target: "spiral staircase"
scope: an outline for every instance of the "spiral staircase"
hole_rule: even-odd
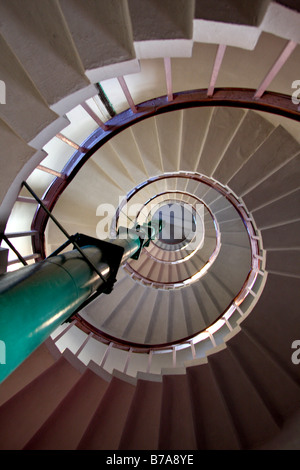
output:
[[[69,234],[83,233],[92,237],[113,238],[120,227],[148,222],[160,213],[166,225],[161,234],[142,250],[138,259],[130,259],[120,267],[112,294],[98,296],[63,324],[0,385],[1,449],[110,449],[114,450],[275,449],[300,449],[300,365],[292,359],[294,341],[299,339],[299,205],[300,111],[291,97],[300,57],[300,13],[295,2],[248,2],[192,1],[110,1],[48,0],[44,2],[11,0],[0,4],[1,61],[0,78],[6,83],[6,101],[0,105],[0,132],[2,143],[0,229],[3,234],[0,255],[8,253],[7,271],[22,268],[21,261],[32,264],[50,255],[66,241],[63,233],[22,184],[25,180]],[[188,231],[175,231],[191,220]],[[179,213],[170,217],[170,206]]]

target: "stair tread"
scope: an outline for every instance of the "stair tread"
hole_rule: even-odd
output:
[[[221,450],[240,449],[241,445],[237,436],[237,431],[235,428],[223,398],[217,385],[209,365],[208,363],[198,366],[192,366],[187,368],[187,375],[189,382],[192,404],[194,415],[194,422],[198,449]]]
[[[292,353],[291,345],[296,338],[296,332],[298,331],[299,317],[299,282],[297,278],[289,277],[279,274],[268,273],[266,284],[257,304],[254,307],[250,315],[245,318],[241,324],[242,328],[264,346],[275,360],[299,383],[299,377],[300,370],[293,364],[291,359]],[[288,316],[284,313],[288,311]]]
[[[116,377],[113,377],[106,391],[77,448],[79,450],[114,450],[118,448],[130,405],[134,396],[135,386]]]
[[[233,174],[244,164],[268,136],[273,128],[272,124],[267,121],[259,115],[251,111],[248,111],[237,130],[231,142],[221,160],[218,166],[214,172],[213,177],[222,183],[228,183]]]
[[[239,333],[231,338],[226,344],[237,358],[252,382],[259,391],[261,395],[270,408],[279,425],[281,425],[300,404],[300,391],[299,387],[283,369],[268,354],[252,337],[248,335],[246,330],[241,329]]]
[[[279,166],[298,152],[299,152],[299,145],[283,127],[279,126],[273,130],[265,141],[238,172],[230,180],[229,185],[236,193],[243,194],[248,193],[252,186],[256,186],[260,180],[261,180]],[[257,177],[259,174],[259,180]]]
[[[279,226],[261,230],[263,245],[266,250],[297,247],[299,246],[300,238],[300,221],[297,221],[285,224]]]
[[[260,229],[271,227],[271,226],[282,225],[293,221],[299,219],[300,195],[300,191],[299,189],[275,201],[270,203],[263,207],[259,209],[254,210],[252,214],[256,223],[257,227]]]
[[[236,128],[239,124],[244,115],[245,111],[237,109],[232,109],[220,107],[214,109],[212,119],[213,124],[209,129],[201,155],[198,167],[196,171],[209,176],[212,175],[225,149],[233,135]],[[227,126],[229,121],[232,126]]]
[[[188,383],[186,375],[163,375],[163,387],[161,407],[161,415],[159,435],[158,449],[169,450],[190,450],[198,448],[196,442]]]
[[[25,70],[5,41],[2,36],[0,42],[1,64],[1,79],[6,83],[14,83],[14,91],[5,105],[1,107],[1,111],[0,116],[14,132],[26,142],[30,142],[45,128],[55,122],[58,116],[54,112],[49,109],[40,93],[36,88]],[[28,119],[28,112],[29,108],[31,112],[31,119]]]
[[[231,414],[234,423],[241,440],[243,448],[251,448],[262,443],[271,435],[275,435],[278,431],[278,427],[269,410],[265,405],[257,391],[244,371],[243,371],[227,349],[224,349],[219,352],[208,356],[208,362],[218,383]],[[259,415],[259,426],[257,421]],[[248,412],[251,408],[251,413]]]
[[[250,211],[263,205],[265,205],[273,200],[283,196],[299,187],[300,173],[300,154],[294,158],[259,184],[251,191],[244,195],[243,199],[247,207]]]
[[[3,22],[1,33],[5,38],[39,90],[49,105],[53,104],[64,98],[71,93],[87,86],[89,82],[83,73],[81,64],[73,45],[69,34],[58,6],[51,3],[50,9],[38,3],[35,6],[35,15],[31,14],[30,5],[23,5],[21,13],[16,4],[1,5],[0,12]],[[19,17],[17,35],[16,28],[11,28],[11,23]],[[64,80],[57,80],[57,76],[64,76]],[[30,41],[30,48],[27,46]]]
[[[15,395],[2,406],[0,411],[1,421],[3,424],[1,436],[1,448],[8,450],[18,450],[22,449],[29,439],[40,427],[52,413],[56,407],[78,380],[80,375],[66,360],[63,356],[61,358]]]
[[[82,4],[78,3],[71,6],[67,1],[63,0],[60,3],[63,14],[85,70],[91,70],[119,62],[128,61],[135,57],[131,32],[128,22],[129,18],[125,6],[119,3],[115,4],[110,4],[103,10],[101,3],[91,3],[87,9],[85,7],[83,16]],[[104,49],[101,44],[108,44]]]
[[[24,449],[30,450],[75,450],[94,413],[108,386],[108,382],[102,379],[90,370],[88,369],[81,377],[43,425],[26,445]]]
[[[152,450],[157,449],[158,443],[161,406],[162,386],[162,382],[154,382],[139,379],[136,388],[123,431],[119,446],[119,450]]]

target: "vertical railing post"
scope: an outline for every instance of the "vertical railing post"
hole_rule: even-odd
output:
[[[226,45],[220,44],[218,47],[215,60],[211,77],[210,82],[207,93],[208,98],[209,97],[213,96],[215,86],[217,79],[221,66],[225,52],[226,49]]]
[[[133,349],[131,347],[128,351],[128,352],[124,368],[123,372],[126,374],[127,372],[131,357]]]
[[[148,362],[146,372],[149,373],[151,368],[152,362],[153,350],[150,350],[150,351],[148,355]]]
[[[172,79],[171,64],[171,59],[169,58],[164,58],[165,75],[166,77],[167,91],[168,101],[173,101]]]
[[[104,368],[104,366],[106,362],[111,349],[113,345],[113,342],[110,342],[104,354],[100,363],[100,367]]]

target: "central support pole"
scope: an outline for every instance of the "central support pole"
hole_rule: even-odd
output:
[[[6,364],[0,364],[0,383],[15,369],[41,344],[47,339],[56,328],[67,320],[91,298],[96,294],[111,291],[119,265],[127,259],[136,255],[156,234],[155,227],[137,227],[133,230],[124,229],[116,240],[105,242],[82,235],[75,236],[76,245],[81,244],[78,249],[52,256],[38,263],[26,266],[16,271],[0,275],[0,340],[6,349]]]

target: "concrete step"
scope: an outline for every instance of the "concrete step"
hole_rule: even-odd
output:
[[[228,349],[225,348],[214,354],[208,355],[208,361],[225,401],[243,448],[245,449],[254,447],[262,443],[271,435],[275,435],[278,431],[278,426],[272,415],[255,386],[251,381],[246,371],[244,371]],[[257,421],[259,415],[259,427]]]
[[[22,389],[2,406],[0,412],[3,425],[1,435],[1,448],[8,450],[21,450],[42,425],[50,416],[61,401],[79,379],[80,374],[68,363],[64,357],[62,357],[46,370],[39,376]]]
[[[200,161],[196,170],[197,171],[208,176],[212,176],[223,154],[228,146],[243,118],[245,114],[245,111],[238,109],[233,109],[224,107],[214,108],[211,120],[212,125],[209,128],[201,154]],[[228,124],[230,121],[230,127]]]
[[[123,75],[132,71],[137,72],[139,68],[135,56],[130,19],[127,2],[117,2],[113,1],[108,5],[102,0],[96,3],[89,1],[89,3],[83,5],[81,1],[77,1],[71,6],[68,1],[60,0],[60,6],[86,74],[89,79],[92,83],[98,82],[116,75],[117,65],[121,62],[127,63],[125,67]]]
[[[106,391],[77,448],[79,450],[113,450],[118,448],[131,403],[134,396],[135,386],[116,377],[113,377]]]
[[[139,379],[135,391],[122,434],[119,446],[119,450],[153,450],[158,448],[159,429],[161,408],[162,390],[162,383],[149,380],[145,380]]]
[[[240,170],[236,174],[232,176],[228,184],[237,194],[245,195],[253,188],[257,186],[266,178],[279,168],[299,152],[299,145],[283,127],[277,126],[269,135]]]
[[[186,375],[163,375],[163,387],[161,407],[161,413],[158,450],[191,450],[197,448],[196,439],[194,428],[189,386]]]
[[[25,4],[17,0],[7,3],[2,3],[0,10],[0,14],[3,20],[1,28],[1,33],[41,94],[48,105],[53,107],[61,115],[77,104],[77,100],[87,98],[85,89],[90,83],[85,75],[84,70],[61,10],[58,4],[53,2],[46,2],[42,7],[40,2],[33,0]],[[62,102],[68,96],[76,93],[76,98],[69,102],[69,108],[62,106]],[[12,22],[17,22],[18,27],[12,28]],[[57,80],[57,77],[64,77],[64,80]],[[95,87],[93,93],[97,93]]]
[[[237,359],[260,394],[264,401],[268,406],[278,425],[281,426],[286,419],[299,407],[300,401],[299,387],[279,364],[268,354],[267,350],[259,345],[252,336],[247,335],[247,331],[241,330],[238,334],[233,336],[226,344],[229,349]]]
[[[300,154],[296,156],[296,157],[289,161],[282,167],[273,173],[265,180],[242,197],[247,207],[250,211],[263,206],[274,200],[279,198],[299,188],[300,166]]]
[[[259,299],[259,301],[254,307],[250,315],[245,318],[241,324],[241,328],[263,346],[279,365],[298,383],[300,379],[299,372],[299,368],[291,361],[292,351],[291,346],[297,335],[295,333],[298,329],[298,319],[299,291],[298,286],[299,282],[297,278],[281,275],[283,274],[268,273],[267,280],[264,289]],[[287,316],[283,313],[287,311]]]
[[[265,140],[273,129],[272,125],[258,114],[248,111],[245,115],[238,128],[237,128],[234,136],[222,157],[222,159],[213,173],[213,177],[221,183],[226,184],[238,170],[251,156],[255,151]]]
[[[188,367],[187,374],[190,390],[194,420],[194,424],[198,449],[236,450],[241,448],[241,444],[233,421],[224,396],[217,383],[211,368],[207,361],[201,365]]]
[[[101,378],[88,368],[82,375],[80,379],[73,387],[44,424],[30,440],[23,449],[25,450],[75,450],[87,427],[109,384],[108,382]]]
[[[1,66],[0,71],[1,79],[8,85],[6,102],[5,106],[1,106],[0,118],[22,139],[27,143],[33,142],[35,147],[35,138],[46,128],[51,128],[53,132],[56,125],[55,122],[58,118],[57,114],[49,109],[41,94],[32,81],[30,77],[10,47],[1,35],[0,42]],[[30,119],[27,118],[30,112]],[[36,148],[40,148],[38,144]]]

